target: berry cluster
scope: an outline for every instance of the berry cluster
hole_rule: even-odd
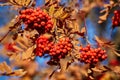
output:
[[[37,9],[30,9],[22,10],[20,13],[20,18],[24,23],[26,26],[26,28],[30,28],[38,30],[38,32],[48,32],[52,29],[53,25],[53,24],[49,15],[44,12],[39,8],[35,8]]]
[[[60,59],[61,58],[65,57],[67,55],[68,51],[70,51],[72,47],[72,43],[71,43],[69,38],[63,38],[59,40],[58,43],[57,43],[53,46],[52,47],[49,54],[52,56],[54,56]]]
[[[112,19],[113,27],[120,26],[120,18],[119,20],[120,14],[120,10],[115,10],[114,13],[114,15]]]
[[[50,42],[49,38],[44,36],[40,36],[36,41],[37,46],[35,50],[36,55],[38,56],[42,56],[46,53],[49,53],[50,50],[52,45],[54,44],[51,42]]]
[[[97,63],[98,61],[102,61],[106,59],[107,58],[106,51],[101,49],[102,48],[98,48],[94,49],[89,46],[91,45],[87,45],[85,48],[81,47],[80,48],[81,55],[80,56],[81,62],[93,64]]]
[[[5,49],[12,52],[16,52],[18,50],[13,47],[17,45],[14,43],[8,43],[6,44],[5,45]]]
[[[36,41],[37,47],[36,46],[35,52],[36,56],[40,56],[40,57],[47,53],[48,54],[49,54],[51,58],[49,62],[47,63],[50,64],[58,64],[58,63],[60,59],[65,57],[68,53],[68,51],[70,51],[72,47],[72,44],[69,38],[64,38],[60,39],[57,43],[52,43],[54,42],[50,41],[50,39],[44,36],[40,36]]]

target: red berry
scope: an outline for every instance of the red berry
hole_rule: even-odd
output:
[[[67,50],[65,49],[63,49],[63,53],[67,53]]]
[[[99,61],[105,60],[107,58],[106,51],[101,49],[102,48],[95,48],[97,49],[90,48],[89,44],[88,47],[87,45],[84,49],[81,45],[80,48],[81,55],[80,56],[81,60],[79,61],[91,64],[95,64]]]
[[[45,22],[43,20],[41,23],[41,26],[45,26]]]
[[[39,25],[36,23],[34,23],[34,26],[37,27]]]
[[[115,9],[114,14],[117,14],[119,12],[116,10]]]
[[[26,9],[21,11],[20,14],[20,19],[23,20],[23,23],[26,24],[26,28],[34,28],[40,33],[48,32],[52,29],[53,25],[52,21],[51,21],[50,17],[47,13],[43,13],[45,12],[43,11],[38,8],[34,9]],[[30,22],[27,22],[28,21]]]
[[[33,21],[35,19],[32,17],[30,17],[30,20]]]
[[[26,12],[26,10],[22,10],[21,13],[21,14],[25,14]]]

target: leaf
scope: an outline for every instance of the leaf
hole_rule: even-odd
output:
[[[55,19],[56,18],[60,17],[60,16],[63,12],[63,8],[61,6],[54,14]]]
[[[53,23],[53,27],[51,31],[52,32],[54,32],[56,27],[57,21],[56,19],[52,19],[52,22],[55,22]]]
[[[100,21],[103,21],[107,20],[108,14],[108,12],[106,12],[106,13],[98,18],[101,20],[97,23],[100,23]]]
[[[14,72],[11,67],[6,64],[6,62],[2,62],[4,63],[0,63],[0,76],[4,75],[9,76],[22,76],[26,74],[26,71],[23,71],[23,69],[14,70]]]
[[[98,66],[100,67],[96,67],[92,68],[93,71],[99,73],[105,72],[109,70],[107,69],[103,66]]]
[[[24,52],[22,54],[22,60],[25,60],[31,58],[33,55],[33,51],[35,48],[35,46],[33,46],[29,48]]]
[[[74,29],[75,31],[79,31],[79,24],[77,22],[73,22]]]
[[[81,33],[86,33],[86,28],[84,26],[81,30]]]
[[[61,15],[60,18],[61,19],[63,20],[67,18],[69,15],[68,13],[65,13]]]
[[[5,73],[3,72],[11,73],[12,72],[12,68],[11,70],[10,66],[7,65],[6,62],[2,62],[4,63],[0,63],[0,72]]]
[[[101,40],[100,39],[100,38],[96,36],[95,35],[95,39],[98,43],[102,44],[100,43],[105,43]]]
[[[19,70],[14,70],[10,76],[22,76],[26,74],[27,72],[22,69],[17,69]]]
[[[114,8],[116,8],[114,7],[119,5],[119,3],[115,3],[111,0],[109,4],[104,4],[104,8],[106,8],[99,12],[101,13],[105,13],[103,15],[99,17],[100,21],[99,19],[98,23],[102,23],[107,20],[107,18],[110,13],[113,9]]]
[[[30,4],[32,4],[30,3],[34,1],[32,0],[9,0],[10,3],[17,6],[28,6]]]
[[[50,15],[52,16],[53,15],[55,10],[54,5],[52,5],[51,7],[50,5],[49,14]]]
[[[60,59],[60,61],[61,71],[64,72],[66,71],[67,65],[68,60],[64,59]]]
[[[117,50],[112,50],[113,53],[120,57],[120,52],[119,54]]]

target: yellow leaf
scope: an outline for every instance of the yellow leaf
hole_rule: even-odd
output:
[[[50,32],[54,32],[54,28],[56,27],[56,21],[57,23],[56,19],[52,19],[52,22],[54,22],[53,25],[52,31]]]
[[[62,15],[61,14],[60,19],[66,19],[64,18],[68,17],[68,13],[64,13],[64,15]]]
[[[55,14],[54,12],[54,17],[56,18],[60,17],[60,16],[63,12],[63,8],[61,6],[56,12]]]
[[[50,5],[49,14],[51,17],[53,15],[55,10],[54,5],[52,5],[51,7]]]
[[[21,6],[27,6],[33,1],[31,0],[10,0],[8,1],[14,5]]]

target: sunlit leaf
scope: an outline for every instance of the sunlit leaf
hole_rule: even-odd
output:
[[[50,15],[52,16],[54,14],[55,8],[53,4],[51,7],[50,5],[49,14]]]
[[[33,51],[35,48],[35,46],[33,46],[29,48],[24,52],[22,54],[22,60],[25,60],[31,58],[33,55]]]
[[[4,63],[0,63],[0,73],[2,70],[2,73],[7,72],[7,73],[11,73],[12,72],[12,68],[11,70],[10,66],[7,65],[6,62],[2,62]]]
[[[63,8],[61,7],[54,13],[54,17],[57,18],[63,13]]]

